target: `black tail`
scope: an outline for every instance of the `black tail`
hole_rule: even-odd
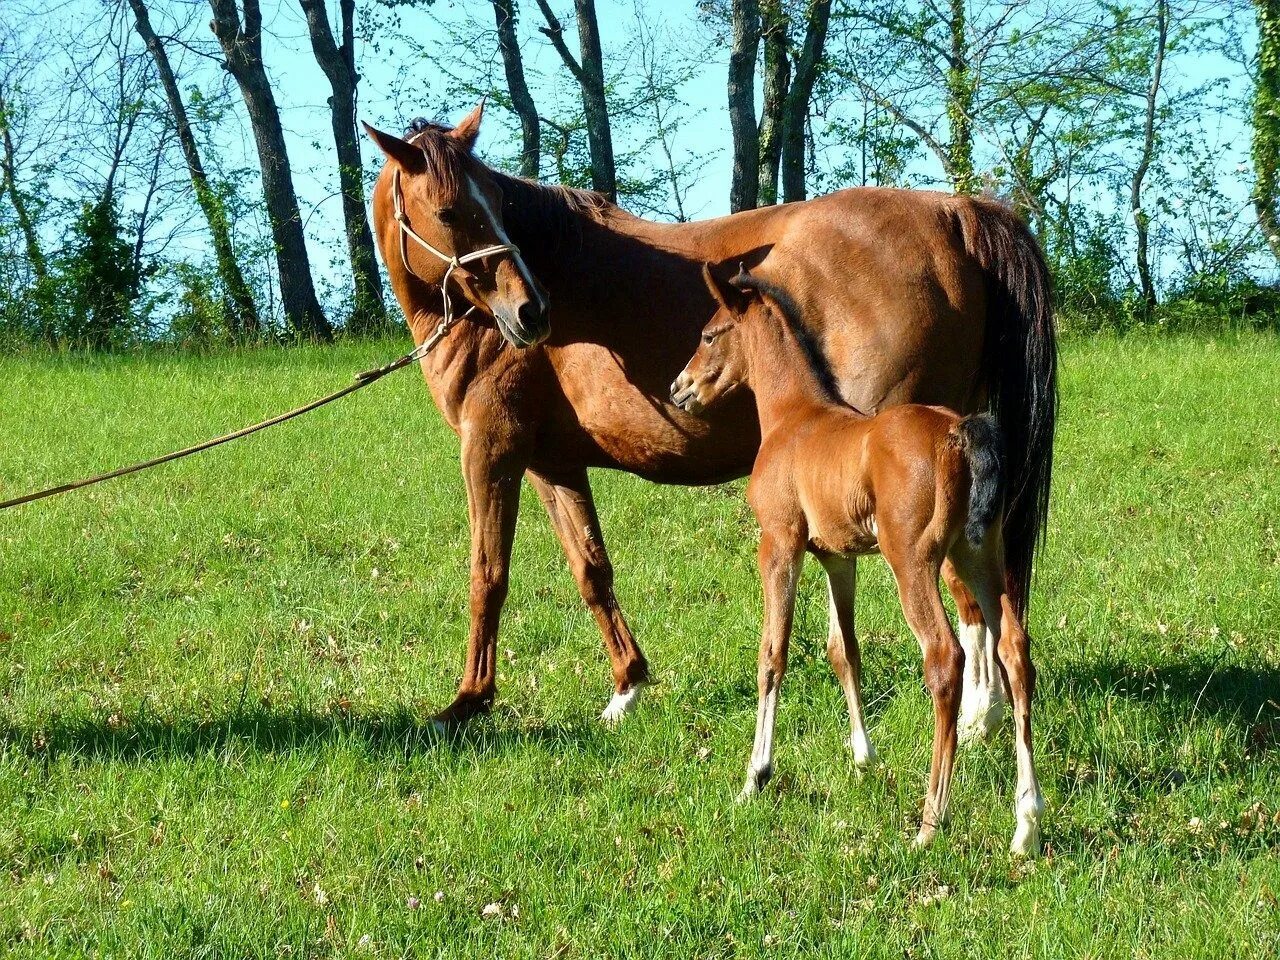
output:
[[[1049,505],[1054,434],[1057,404],[1057,355],[1050,276],[1036,240],[1012,211],[995,201],[973,200],[970,215],[959,216],[966,249],[975,257],[986,275],[988,308],[984,361],[991,411],[997,416],[1003,441],[1006,493],[1004,532],[1008,592],[1019,616],[1024,617],[1028,605],[1035,552],[1044,535]]]
[[[964,418],[952,431],[958,447],[968,462],[971,478],[965,536],[975,546],[980,545],[991,527],[1000,516],[1003,498],[1003,473],[1001,436],[994,417],[987,413]]]

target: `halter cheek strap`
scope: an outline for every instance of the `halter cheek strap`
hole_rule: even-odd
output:
[[[398,167],[392,170],[392,196],[394,216],[399,228],[399,246],[403,265],[409,274],[417,277],[408,261],[408,240],[412,239],[421,247],[447,264],[444,276],[440,282],[443,305],[442,319],[436,334],[443,334],[459,319],[468,315],[476,309],[474,305],[458,317],[454,318],[448,284],[456,269],[468,263],[493,255],[505,253],[519,255],[519,248],[513,243],[497,244],[461,255],[449,255],[432,245],[411,228],[404,207],[404,202],[400,178],[400,171]]]

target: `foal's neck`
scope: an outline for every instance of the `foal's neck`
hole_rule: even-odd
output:
[[[839,405],[838,401],[813,367],[813,360],[789,321],[781,316],[754,317],[748,360],[750,387],[755,396],[762,433],[766,433],[782,419],[812,413]]]

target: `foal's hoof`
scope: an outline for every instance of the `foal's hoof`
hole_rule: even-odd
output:
[[[933,842],[937,835],[937,829],[934,827],[923,824],[911,845],[913,849],[919,850],[928,846]]]
[[[875,763],[878,757],[876,750],[865,734],[853,734],[845,744],[853,754],[855,768],[861,771],[865,771]]]
[[[737,797],[736,802],[742,804],[753,800],[764,788],[772,776],[772,764],[758,769],[753,768],[748,770],[746,781],[742,790]]]
[[[1010,853],[1016,857],[1032,859],[1040,857],[1042,849],[1042,842],[1039,823],[1022,822],[1018,826],[1010,846]]]
[[[602,722],[608,727],[616,727],[626,715],[634,710],[641,691],[641,684],[634,684],[626,690],[615,693],[601,715]]]

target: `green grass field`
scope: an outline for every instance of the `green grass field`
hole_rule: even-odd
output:
[[[535,497],[526,489],[501,645],[500,700],[492,716],[441,742],[425,721],[452,697],[466,632],[466,513],[456,447],[416,373],[404,373],[303,420],[176,465],[0,515],[0,954],[33,957],[734,957],[1263,957],[1280,949],[1280,342],[1252,339],[1067,342],[1053,517],[1031,625],[1041,679],[1034,718],[1048,849],[1039,863],[1010,860],[1014,771],[1010,729],[959,756],[949,832],[922,854],[909,850],[927,772],[931,717],[918,657],[878,558],[861,563],[859,619],[871,729],[883,765],[859,777],[841,743],[848,730],[842,697],[823,655],[827,598],[816,563],[808,566],[779,723],[778,776],[759,803],[735,807],[754,726],[754,663],[759,611],[752,521],[737,484],[707,489],[662,488],[614,473],[594,477],[622,604],[661,681],[616,733],[596,722],[610,691],[606,658]],[[0,497],[92,472],[217,434],[333,389],[404,348],[398,342],[218,355],[0,359]]]

